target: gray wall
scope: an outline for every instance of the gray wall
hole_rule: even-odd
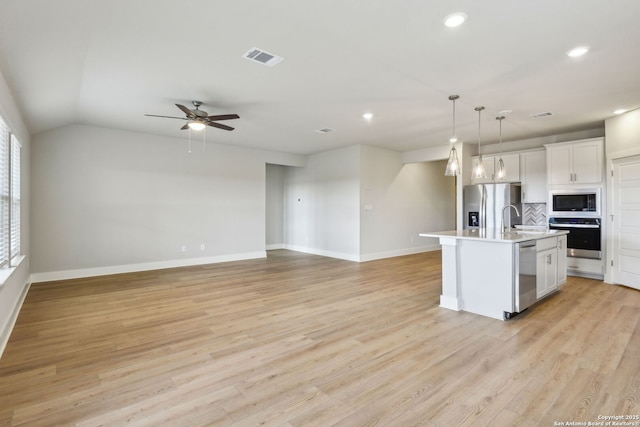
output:
[[[456,219],[455,204],[456,192],[455,179],[444,176],[446,161],[438,161],[403,164],[401,153],[370,147],[361,147],[361,256],[363,260],[387,257],[429,250],[439,249],[438,239],[428,239],[417,236],[421,232],[451,230],[456,228]]]
[[[265,164],[275,159],[286,163],[288,155],[207,143],[206,150],[196,143],[189,155],[186,140],[89,126],[70,126],[39,135],[33,140],[33,264],[34,281],[211,262],[265,256]]]
[[[627,113],[605,120],[606,144],[605,143],[607,157],[608,159],[632,155],[636,155],[640,153],[640,108]]]
[[[308,156],[306,168],[287,168],[285,179],[284,235],[285,247],[301,251],[357,261],[362,261],[430,250],[439,249],[438,242],[418,237],[419,232],[455,229],[455,180],[444,176],[445,163],[441,161],[403,164],[401,153],[364,146],[353,146]]]
[[[29,287],[30,241],[30,224],[29,220],[30,206],[30,136],[23,121],[16,104],[1,73],[0,75],[0,112],[5,122],[17,136],[22,144],[21,157],[21,252],[24,256],[20,264],[14,269],[1,271],[2,281],[0,285],[0,356],[9,337],[23,300]]]
[[[359,238],[360,234],[359,199],[360,182],[359,147],[353,146],[347,148],[325,152],[308,156],[306,166],[302,168],[289,168],[285,181],[284,196],[284,236],[286,247],[295,250],[358,261],[360,252]]]

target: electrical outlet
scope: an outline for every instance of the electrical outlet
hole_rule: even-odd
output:
[[[205,251],[206,248],[204,243],[203,242],[200,246],[200,250],[203,251]]]
[[[187,253],[187,246],[185,245],[184,244],[181,248],[181,252],[183,253]]]

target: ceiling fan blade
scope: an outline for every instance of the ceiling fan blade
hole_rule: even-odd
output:
[[[189,128],[189,124],[185,124],[184,126],[179,129],[181,130],[187,130]]]
[[[196,116],[195,115],[195,113],[186,107],[182,105],[178,104],[175,104],[177,107],[190,117]]]
[[[214,121],[227,120],[234,119],[238,119],[239,117],[239,115],[235,114],[225,114],[223,115],[214,115],[208,116],[208,119]]]
[[[145,116],[154,117],[168,118],[184,120],[188,120],[187,118],[181,117],[166,116],[162,115],[157,115],[145,114]]]
[[[210,126],[225,130],[230,131],[234,130],[234,128],[229,126],[213,122],[208,122],[207,125]]]

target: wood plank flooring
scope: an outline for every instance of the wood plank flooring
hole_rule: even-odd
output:
[[[0,364],[0,426],[253,426],[257,425],[280,426],[552,426],[571,421],[597,422],[599,415],[640,415],[640,291],[571,276],[562,291],[507,322],[438,307],[441,282],[440,251],[362,263],[355,263],[278,249],[264,259],[38,284],[31,288]]]

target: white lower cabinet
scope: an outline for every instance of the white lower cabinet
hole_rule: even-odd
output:
[[[539,299],[557,288],[557,251],[555,248],[542,251],[537,253],[537,261],[536,265],[537,269],[536,274],[536,295]]]
[[[558,287],[566,282],[566,235],[563,236],[541,239],[536,242],[536,297],[539,299],[556,290]]]
[[[557,238],[558,262],[557,261],[558,277],[558,287],[566,283],[567,279],[567,235],[562,235]]]

